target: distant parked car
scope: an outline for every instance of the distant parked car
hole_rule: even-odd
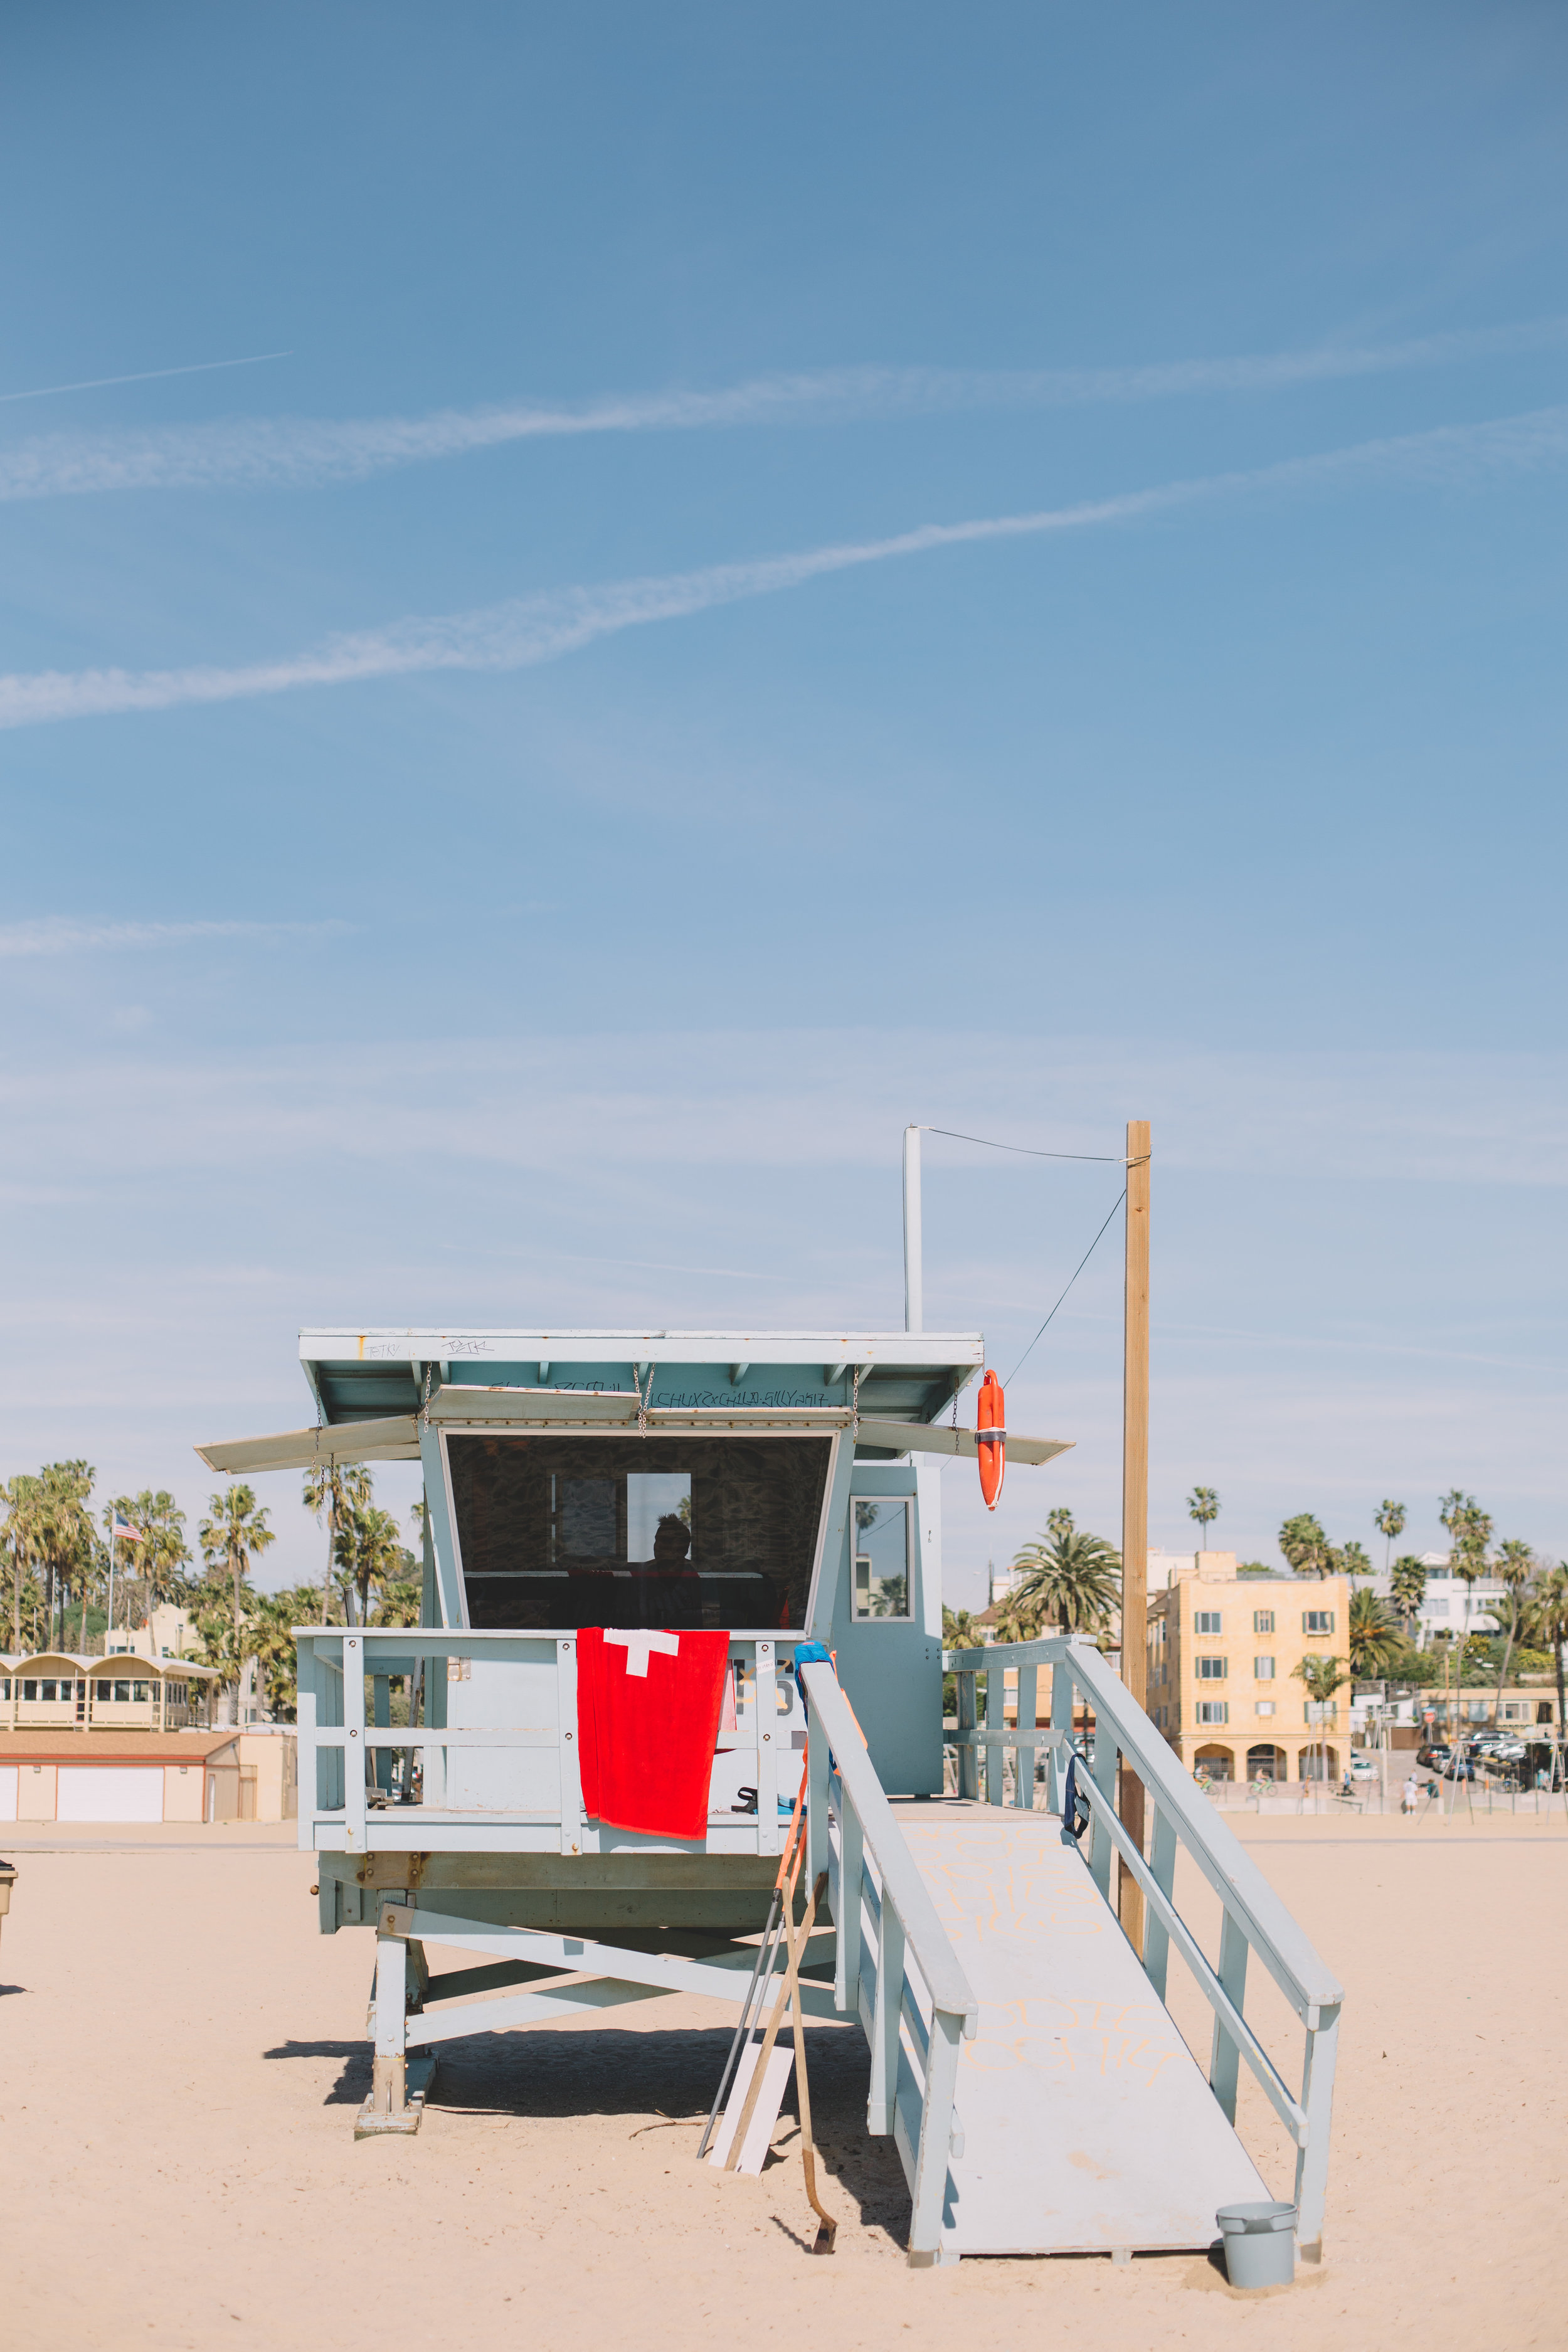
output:
[[[1352,1754],[1350,1766],[1351,1778],[1356,1781],[1377,1778],[1377,1769],[1374,1763],[1365,1756]]]
[[[1438,1769],[1447,1761],[1451,1751],[1446,1743],[1427,1743],[1418,1748],[1416,1760],[1419,1765],[1432,1769]]]
[[[1441,1777],[1456,1780],[1474,1780],[1476,1777],[1476,1765],[1468,1757],[1450,1757],[1441,1767]]]

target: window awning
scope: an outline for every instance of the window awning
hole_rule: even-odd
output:
[[[857,1421],[847,1408],[717,1408],[679,1411],[659,1408],[645,1411],[642,1423],[650,1433],[828,1433],[854,1428],[858,1443],[898,1454],[917,1452],[974,1459],[978,1446],[973,1429],[863,1415]],[[638,1400],[636,1391],[562,1391],[457,1383],[436,1390],[426,1411],[435,1428],[583,1431],[637,1425]],[[230,1475],[322,1467],[351,1462],[412,1461],[419,1457],[419,1416],[409,1414],[307,1429],[196,1447],[199,1456],[214,1471]],[[1026,1465],[1044,1464],[1069,1448],[1071,1443],[1008,1435],[1008,1461]]]

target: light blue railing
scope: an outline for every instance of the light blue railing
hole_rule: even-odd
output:
[[[1047,1756],[1047,1810],[1059,1814],[1076,1710],[1085,1706],[1094,1716],[1094,1762],[1075,1775],[1092,1815],[1088,1865],[1103,1899],[1110,1903],[1113,1855],[1142,1890],[1146,1908],[1142,1961],[1154,1991],[1164,2000],[1170,1949],[1173,1944],[1215,2013],[1208,2077],[1215,2098],[1234,2126],[1240,2062],[1245,2061],[1295,2142],[1300,2251],[1308,2261],[1321,2259],[1337,2040],[1343,1990],[1239,1842],[1193,1782],[1164,1739],[1092,1643],[1083,1638],[1060,1638],[946,1653],[943,1667],[957,1679],[957,1727],[943,1736],[958,1754],[960,1796],[994,1804],[1005,1802],[1005,1752],[1016,1752],[1014,1804],[1027,1811],[1036,1805],[1036,1755]],[[1244,2015],[1248,1957],[1255,1952],[1305,2028],[1305,2049],[1300,2093],[1294,2095]],[[1209,1961],[1173,1900],[1177,1847],[1184,1848],[1222,1906],[1218,1969]],[[1119,1816],[1119,1773],[1134,1771],[1146,1791],[1147,1854],[1131,1839]],[[1050,1726],[1037,1726],[1040,1668],[1050,1670]],[[1016,1723],[1005,1722],[1005,1676],[1016,1669]]]
[[[835,2006],[841,2014],[859,2017],[872,2053],[867,2126],[873,2135],[891,2135],[912,2193],[908,2259],[918,2267],[938,2261],[950,2155],[963,2153],[954,2100],[960,2040],[976,2032],[979,2005],[940,1919],[924,1879],[899,1828],[831,1664],[817,1662],[800,1670],[808,1709],[810,1784],[808,1815],[809,1868],[813,1881],[825,1869],[836,1928]]]

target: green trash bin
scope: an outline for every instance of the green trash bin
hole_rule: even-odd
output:
[[[1288,2202],[1268,2201],[1234,2204],[1218,2210],[1215,2220],[1222,2233],[1228,2280],[1237,2288],[1254,2289],[1293,2283],[1295,2269],[1295,2233],[1299,2210]]]

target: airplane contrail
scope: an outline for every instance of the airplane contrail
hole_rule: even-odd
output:
[[[879,540],[829,544],[784,555],[722,563],[685,572],[559,589],[454,614],[414,616],[381,628],[333,636],[299,654],[241,666],[133,671],[113,668],[0,675],[0,729],[97,715],[234,700],[317,686],[440,670],[505,671],[556,660],[604,636],[801,585],[815,578],[942,549],[1109,526],[1222,498],[1296,489],[1339,479],[1392,478],[1444,485],[1482,473],[1534,469],[1568,458],[1568,405],[1488,422],[1376,440],[1255,468],[1187,479],[1059,508],[920,527]]]
[[[52,433],[0,450],[0,501],[132,490],[301,488],[348,481],[529,439],[813,425],[984,411],[1049,409],[1213,394],[1249,394],[1557,347],[1568,341],[1568,318],[1555,318],[1375,345],[1328,345],[1289,352],[1113,367],[1013,371],[870,366],[765,376],[719,390],[630,394],[557,406],[529,401],[400,417],[235,419],[89,436]]]
[[[0,394],[0,404],[100,388],[253,365],[293,355],[291,352],[277,352],[216,362],[192,364]]]

